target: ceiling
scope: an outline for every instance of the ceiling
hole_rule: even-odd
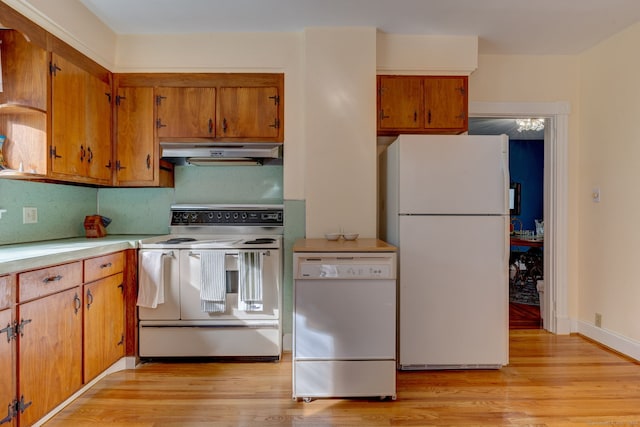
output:
[[[370,26],[388,33],[457,36],[471,35],[479,37],[479,53],[484,54],[522,54],[535,55],[558,54],[577,54],[640,20],[640,1],[634,0],[311,0],[79,0],[117,34],[229,32],[299,32],[305,28],[317,26]]]

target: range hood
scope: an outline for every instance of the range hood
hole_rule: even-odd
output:
[[[224,165],[261,165],[267,163],[273,164],[281,160],[281,148],[282,144],[274,143],[236,143],[214,142],[161,142],[161,158],[177,164],[191,164],[201,166],[226,164]]]

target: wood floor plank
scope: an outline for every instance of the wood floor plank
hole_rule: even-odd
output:
[[[280,363],[147,363],[138,368],[109,375],[48,422],[46,427],[103,425],[128,427],[273,426],[498,426],[520,425],[557,426],[640,425],[640,364],[623,357],[577,335],[556,336],[541,330],[511,330],[510,335],[510,365],[499,370],[410,371],[397,373],[397,401],[381,401],[377,398],[365,399],[319,399],[308,403],[292,401],[290,354]]]

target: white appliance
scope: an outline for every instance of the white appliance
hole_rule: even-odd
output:
[[[158,281],[154,289],[161,287],[164,301],[155,307],[140,306],[138,310],[139,322],[139,357],[235,357],[274,360],[280,359],[282,348],[282,321],[281,317],[283,205],[194,205],[178,204],[171,207],[170,235],[153,237],[141,241],[139,254],[140,272],[144,269],[144,254],[155,253],[160,257],[164,273],[153,278]],[[222,270],[218,279],[224,292],[216,309],[204,309],[203,304],[202,285],[204,280],[214,280],[211,275],[203,276],[203,268]],[[241,276],[252,271],[260,277],[260,300],[252,307],[242,300]],[[255,265],[247,268],[243,256],[254,255]],[[219,263],[206,264],[217,258]]]
[[[374,396],[396,398],[396,253],[341,253],[294,253],[294,314],[293,337],[293,398],[307,401],[319,397],[367,397]]]
[[[399,247],[399,369],[467,369],[500,368],[508,363],[508,307],[509,209],[508,136],[493,136],[401,135],[388,148],[386,155],[386,241]]]

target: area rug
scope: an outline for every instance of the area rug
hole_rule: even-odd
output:
[[[539,306],[540,305],[539,296],[536,285],[536,282],[529,280],[521,281],[516,280],[510,281],[509,288],[509,302],[516,303]]]

